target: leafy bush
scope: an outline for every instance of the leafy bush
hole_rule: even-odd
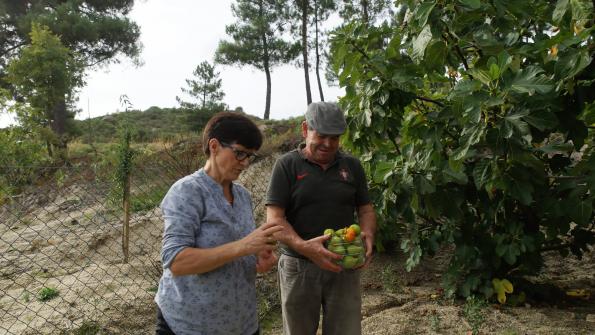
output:
[[[338,31],[333,38],[333,66],[347,94],[340,101],[348,115],[348,130],[345,145],[361,156],[372,184],[371,191],[379,213],[380,243],[395,241],[402,234],[401,246],[409,255],[407,268],[415,266],[424,254],[434,254],[441,246],[454,244],[455,248],[444,281],[448,294],[458,293],[464,296],[480,291],[487,297],[494,295],[491,278],[508,278],[538,271],[542,263],[542,251],[554,250],[579,256],[594,243],[595,161],[594,143],[595,103],[595,64],[593,60],[595,31],[592,2],[560,0],[556,3],[540,1],[428,1],[404,0],[396,21],[373,27],[353,23]]]
[[[29,183],[34,179],[39,168],[49,163],[49,158],[45,150],[45,144],[32,135],[24,132],[21,128],[14,127],[0,130],[0,204],[2,198],[10,194],[20,187]]]

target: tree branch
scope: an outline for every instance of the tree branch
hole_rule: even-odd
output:
[[[85,64],[85,67],[92,67],[99,64],[104,62],[104,61],[108,60],[113,57],[113,55],[118,54],[116,53],[120,52],[120,49],[115,49],[115,52],[114,52],[112,56],[106,56],[102,58],[100,58],[96,61],[91,63]]]
[[[460,58],[467,72],[469,69],[469,67],[465,58],[464,57],[460,48],[458,45],[455,45],[455,50],[457,54]],[[469,73],[470,78],[472,78],[473,80],[473,78]]]
[[[402,154],[395,139],[391,136],[389,139],[393,144],[398,154],[399,155],[401,156]]]
[[[448,29],[446,31],[447,35],[452,41],[454,45],[455,50],[457,54],[461,60],[466,71],[470,70],[467,62],[458,44],[457,42],[456,44],[456,39]],[[470,75],[468,76],[472,79],[474,78]],[[447,41],[448,43],[448,38]]]
[[[414,98],[420,100],[433,103],[441,107],[444,107],[444,104],[440,102],[439,101],[424,97],[418,96],[414,96]]]
[[[17,43],[14,45],[8,48],[1,53],[3,54],[0,54],[0,57],[4,57],[6,56],[12,51],[25,45],[26,44],[23,40],[23,42]]]
[[[353,48],[358,52],[367,60],[367,64],[374,70],[379,77],[383,77],[382,72],[376,67],[371,62],[371,60],[367,54],[352,41],[350,43]],[[444,107],[444,104],[438,101],[432,99],[414,95],[414,98],[420,100],[430,102],[436,104],[441,107]]]

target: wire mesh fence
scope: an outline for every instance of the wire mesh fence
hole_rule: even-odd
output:
[[[35,178],[17,192],[15,187],[8,182],[0,183],[0,287],[0,334],[32,334],[107,333],[146,334],[152,331],[154,305],[153,300],[161,273],[160,253],[163,224],[159,207],[159,203],[171,185],[178,179],[196,170],[202,163],[193,152],[187,152],[186,156],[155,157],[136,162],[131,172],[129,204],[130,208],[128,262],[125,261],[122,235],[124,225],[122,203],[114,200],[113,170],[86,165],[61,167],[36,168]],[[264,221],[264,199],[270,174],[275,157],[270,155],[258,161],[242,174],[239,180],[252,194],[256,223]],[[14,174],[17,168],[0,167],[1,171]]]

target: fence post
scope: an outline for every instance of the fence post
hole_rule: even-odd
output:
[[[124,263],[127,264],[129,259],[129,232],[130,210],[130,172],[129,170],[125,177],[124,191],[123,198],[124,219],[122,237],[122,246],[124,257]]]
[[[122,227],[122,248],[124,256],[124,264],[128,263],[129,259],[129,237],[130,233],[129,224],[130,220],[131,186],[131,177],[133,165],[134,152],[131,148],[130,144],[131,140],[131,132],[127,125],[123,128],[122,138],[119,147],[118,167],[115,176],[119,193],[118,198],[122,200],[122,205],[124,212],[124,221]]]

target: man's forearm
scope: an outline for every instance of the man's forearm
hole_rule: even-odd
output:
[[[304,241],[295,231],[288,221],[283,218],[283,223],[284,228],[282,232],[278,233],[278,240],[293,249],[297,251],[301,245]]]
[[[272,222],[276,221],[283,226],[283,230],[275,234],[275,238],[279,241],[285,244],[291,248],[299,252],[300,246],[304,241],[300,237],[295,231],[289,222],[285,219],[285,210],[281,207],[269,205],[267,208],[267,222]]]
[[[358,212],[358,217],[361,230],[373,238],[377,229],[376,217],[373,205],[369,204],[359,207]]]

